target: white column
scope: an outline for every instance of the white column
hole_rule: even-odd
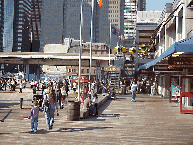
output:
[[[183,8],[183,12],[182,25],[182,39],[185,39],[186,37],[186,8],[184,3]]]
[[[162,50],[162,54],[167,48],[167,36],[166,27],[167,23],[165,26],[165,47],[163,52]]]
[[[179,22],[179,16],[178,18],[179,13],[177,13],[176,20],[176,43],[179,39],[178,37],[179,29],[178,31],[179,24],[178,26]]]

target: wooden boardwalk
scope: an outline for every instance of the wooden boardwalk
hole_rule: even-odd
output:
[[[22,96],[26,99],[31,99],[28,92],[21,94],[17,93],[13,101],[6,102],[15,104],[15,106],[7,104],[12,111],[6,119],[2,122],[0,122],[0,144],[72,144],[88,145],[99,144],[118,144],[116,145],[125,144],[150,144],[154,145],[170,144],[193,144],[193,135],[192,114],[179,114],[179,105],[175,103],[169,103],[168,99],[157,96],[150,96],[141,94],[137,94],[136,102],[131,102],[131,95],[118,96],[116,100],[109,100],[99,108],[99,117],[89,117],[86,119],[79,121],[66,121],[66,107],[59,110],[59,116],[55,116],[55,122],[52,130],[46,130],[46,126],[45,122],[44,113],[40,113],[38,125],[38,131],[36,134],[30,132],[30,121],[23,120],[20,115],[29,115],[30,109],[19,109],[19,105],[15,102]],[[0,100],[5,99],[9,99],[10,95],[1,93]]]

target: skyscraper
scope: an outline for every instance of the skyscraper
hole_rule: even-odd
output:
[[[137,11],[146,11],[146,0],[138,0],[137,3]]]
[[[31,49],[30,51],[35,52],[39,52],[40,46],[40,41],[41,25],[41,16],[42,4],[42,0],[31,0],[31,17],[30,28],[29,30],[31,34],[31,40],[32,44]]]
[[[31,45],[30,41],[31,35],[29,29],[30,25],[30,21],[31,5],[31,0],[15,0],[14,3],[14,15],[13,36],[13,52],[30,52]]]
[[[136,22],[137,6],[137,1],[135,0],[125,0],[124,15],[124,38],[125,36],[124,45],[125,47],[129,47],[134,46],[134,42],[136,34]]]
[[[12,52],[13,44],[13,28],[14,12],[14,0],[5,0],[4,3],[4,24],[3,28],[4,26],[3,37],[3,51],[6,52]]]
[[[69,36],[76,40],[80,40],[80,10],[81,0],[62,0],[54,1],[48,0],[42,2],[42,7],[41,38],[41,50],[47,44],[58,44],[62,43],[64,38],[69,38]],[[113,27],[115,27],[118,33],[123,34],[124,18],[124,0],[103,0],[103,6],[100,8],[96,0],[94,2],[93,26],[93,42],[98,43],[105,43],[109,44],[110,24],[111,21]],[[91,18],[92,0],[83,1],[83,22],[82,39],[86,42],[90,42],[90,32]],[[116,46],[117,36],[112,35],[112,47]]]
[[[0,0],[0,51],[3,51],[3,38],[4,24],[4,0]]]

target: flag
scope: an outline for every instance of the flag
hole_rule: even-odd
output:
[[[116,33],[117,33],[115,28],[113,27],[111,27],[112,34],[116,35]]]
[[[124,36],[120,34],[119,35],[118,39],[120,40],[124,40]]]
[[[102,0],[99,0],[98,5],[99,3],[99,7],[102,7],[103,5],[103,4]]]

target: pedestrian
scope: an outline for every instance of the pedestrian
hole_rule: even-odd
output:
[[[33,89],[34,83],[33,78],[30,84],[31,85],[31,89]]]
[[[36,94],[36,87],[37,86],[33,85],[33,94]]]
[[[68,90],[69,92],[68,84],[69,83],[65,82],[65,90],[68,97]]]
[[[30,115],[28,117],[29,120],[31,117],[31,132],[35,131],[33,132],[36,133],[37,131],[38,121],[39,111],[43,112],[41,111],[44,111],[38,107],[38,105],[37,101],[34,101],[33,103],[33,107],[32,107]]]
[[[26,86],[26,79],[24,79],[23,82],[23,87],[25,90]]]
[[[73,85],[73,90],[75,94],[76,91],[76,82],[74,82]]]
[[[58,83],[55,90],[56,97],[57,99],[58,104],[59,102],[60,110],[62,108],[61,105],[61,92],[60,85]]]
[[[61,96],[62,94],[61,101],[61,105],[63,109],[64,104],[67,104],[67,100],[66,102],[67,97],[66,99],[67,95],[65,90],[65,86],[62,86],[61,91]]]
[[[4,79],[4,91],[6,91],[7,83],[6,79],[5,81]]]
[[[22,79],[19,85],[20,89],[20,92],[18,93],[22,93],[23,84]]]
[[[133,83],[131,87],[132,96],[132,100],[130,100],[135,102],[136,94],[136,90],[138,85],[134,83],[136,82],[134,80]]]
[[[58,105],[57,101],[53,88],[50,89],[50,87],[46,93],[46,95],[44,95],[44,102],[43,100],[45,115],[47,127],[48,129],[52,129],[53,127],[54,120],[54,116],[55,108],[57,109],[57,115],[58,113]]]
[[[98,115],[98,108],[97,110],[98,105],[97,107],[98,101],[98,97],[96,93],[95,93],[93,97],[93,98],[92,102],[95,108],[95,112],[94,110],[92,115],[94,116]]]
[[[153,85],[151,87],[151,95],[155,95],[155,82],[153,82]]]

